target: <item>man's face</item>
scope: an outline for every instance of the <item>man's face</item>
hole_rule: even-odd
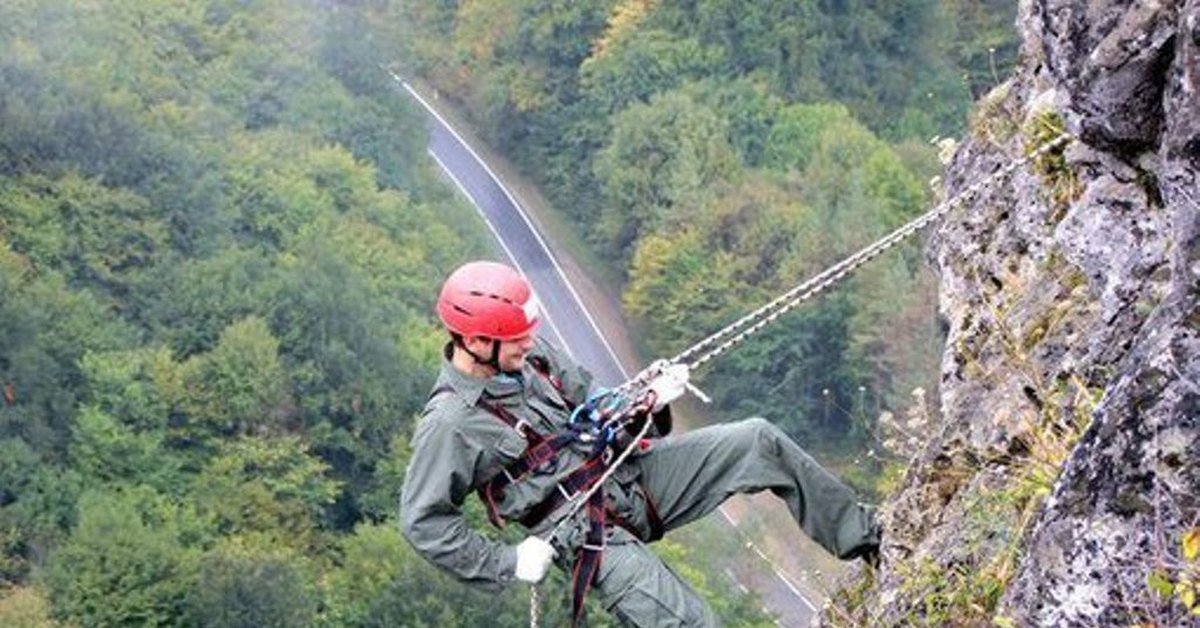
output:
[[[518,371],[523,367],[527,353],[534,347],[533,335],[528,335],[517,339],[509,341],[502,341],[500,344],[498,362],[502,371],[507,372],[513,372]]]
[[[520,371],[524,364],[526,356],[535,345],[532,334],[517,339],[500,342],[497,361],[501,371],[508,372]],[[478,337],[465,338],[466,347],[480,357],[485,358],[491,355],[493,342],[490,338]]]

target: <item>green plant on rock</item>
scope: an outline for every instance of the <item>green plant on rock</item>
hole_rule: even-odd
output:
[[[1184,614],[1193,618],[1200,618],[1200,527],[1193,527],[1182,534],[1180,542],[1180,559],[1169,563],[1161,564],[1147,574],[1146,583],[1149,590],[1160,601],[1174,610],[1177,616],[1181,606]],[[1138,623],[1137,628],[1153,626],[1153,623]]]
[[[972,135],[995,146],[1002,146],[1015,136],[1020,129],[1020,125],[1009,98],[1012,92],[1012,83],[1008,82],[1000,85],[982,97],[970,115],[969,126]]]
[[[961,626],[984,625],[989,624],[993,612],[1007,585],[1007,578],[1000,578],[998,573],[986,565],[960,564],[945,566],[927,557],[911,568],[902,587],[904,597],[915,601],[901,623],[912,626]]]
[[[1076,173],[1066,159],[1065,150],[1066,144],[1062,144],[1039,154],[1032,162],[1033,169],[1041,179],[1053,208],[1050,222],[1054,224],[1062,220],[1070,203],[1079,198],[1083,189]],[[1026,139],[1025,154],[1030,155],[1045,145],[1054,141],[1066,132],[1065,122],[1061,115],[1053,111],[1045,111],[1034,115],[1025,123],[1024,132]]]

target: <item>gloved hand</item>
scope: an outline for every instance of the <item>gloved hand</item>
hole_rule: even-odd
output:
[[[516,547],[517,555],[517,562],[514,576],[519,580],[533,584],[540,582],[544,577],[556,553],[551,544],[536,536],[528,536]]]
[[[665,367],[662,372],[649,383],[648,388],[656,394],[652,414],[660,411],[667,405],[684,394],[689,380],[690,372],[689,367],[685,364],[674,364]]]

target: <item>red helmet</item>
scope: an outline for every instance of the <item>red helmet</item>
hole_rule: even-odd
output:
[[[465,337],[478,336],[504,341],[513,340],[531,334],[538,324],[540,317],[540,306],[529,282],[514,269],[499,263],[484,261],[466,263],[453,272],[444,283],[437,304],[437,314],[446,328]]]

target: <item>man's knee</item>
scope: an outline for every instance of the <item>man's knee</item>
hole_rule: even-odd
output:
[[[780,455],[781,447],[781,439],[788,438],[784,432],[774,424],[762,417],[752,417],[739,422],[739,434],[740,438],[748,448],[754,449],[775,456]]]

